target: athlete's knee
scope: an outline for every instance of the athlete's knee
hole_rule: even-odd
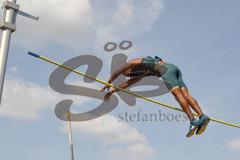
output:
[[[185,99],[189,101],[190,100],[193,98],[188,94],[183,96],[185,97]]]

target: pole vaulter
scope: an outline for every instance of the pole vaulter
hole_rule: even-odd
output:
[[[153,103],[159,105],[160,105],[167,108],[181,112],[185,112],[183,110],[174,106],[167,104],[166,103],[151,99],[140,95],[125,89],[121,88],[117,86],[115,86],[102,80],[95,78],[94,78],[79,71],[74,69],[67,66],[65,66],[60,63],[50,59],[44,56],[42,56],[32,52],[28,52],[28,54],[34,57],[50,63],[65,69],[73,72],[84,77],[86,77],[90,79],[98,82],[108,86],[111,87],[116,88],[116,89],[124,92],[137,97]],[[237,128],[240,128],[240,125],[239,125],[225,121],[213,118],[210,118],[211,121],[215,122],[229,126]],[[192,114],[197,117],[198,115],[194,113]]]

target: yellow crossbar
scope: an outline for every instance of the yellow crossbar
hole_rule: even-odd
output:
[[[65,66],[58,62],[52,60],[46,57],[30,52],[27,53],[32,56],[43,60],[60,67],[73,72],[77,74],[88,78],[108,86],[115,88],[119,90],[127,93],[145,100],[151,102],[165,107],[171,109],[182,112],[184,112],[183,110],[174,106],[158,101],[142,96],[127,90],[121,88],[108,83],[102,80],[94,78],[79,71],[74,69],[67,66]],[[238,128],[240,128],[240,126],[232,123],[221,120],[219,120],[214,118],[210,118],[212,122],[213,121],[222,124]],[[194,116],[199,116],[196,114],[194,114]]]

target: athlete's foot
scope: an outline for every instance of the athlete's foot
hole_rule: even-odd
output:
[[[199,126],[196,132],[197,135],[199,135],[203,133],[206,129],[208,125],[209,121],[210,123],[210,118],[203,114],[203,115],[199,117]]]
[[[193,136],[195,132],[199,127],[199,121],[198,121],[195,119],[194,119],[190,121],[190,126],[189,131],[186,136],[189,138]]]

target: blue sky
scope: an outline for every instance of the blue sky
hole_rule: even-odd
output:
[[[176,64],[181,68],[184,80],[188,87],[191,94],[198,100],[206,114],[213,117],[226,120],[240,124],[239,118],[238,95],[240,77],[238,74],[240,65],[239,61],[240,23],[239,1],[235,0],[228,1],[224,0],[198,1],[184,0],[180,1],[160,0],[119,0],[115,1],[105,0],[94,1],[90,0],[71,0],[67,2],[63,0],[48,0],[36,1],[19,0],[22,9],[40,16],[40,22],[35,22],[19,16],[17,23],[18,29],[13,35],[9,56],[2,104],[0,110],[0,124],[1,128],[0,145],[1,158],[9,160],[16,159],[35,159],[64,160],[70,157],[65,123],[58,119],[54,113],[55,105],[61,100],[68,98],[74,99],[73,109],[79,111],[86,111],[93,108],[100,102],[90,98],[67,95],[61,95],[50,88],[48,83],[49,77],[55,67],[49,64],[36,60],[26,54],[30,50],[34,51],[58,61],[63,62],[79,55],[93,55],[99,57],[104,63],[98,78],[107,80],[110,73],[111,56],[120,53],[126,54],[129,58],[158,55],[168,62]],[[129,107],[119,98],[120,103],[116,109],[103,117],[91,121],[74,123],[73,128],[74,148],[76,159],[92,159],[115,160],[122,159],[131,160],[136,159],[145,160],[170,159],[202,159],[202,154],[208,159],[226,160],[224,159],[237,160],[240,156],[240,142],[239,129],[233,128],[215,123],[211,123],[205,134],[201,136],[196,136],[191,139],[185,137],[188,127],[188,122],[127,122],[119,121],[119,114],[126,112],[131,113],[137,113],[140,109],[145,113],[156,113],[159,109],[166,114],[178,114],[178,113],[138,99],[135,107]],[[109,40],[118,43],[125,39],[133,41],[133,47],[126,51],[117,50],[111,53],[104,52],[103,47]],[[96,83],[92,84],[84,83],[81,77],[73,75],[68,79],[68,83],[100,88],[102,85]],[[152,98],[178,106],[171,94]],[[78,69],[84,71],[83,67]]]

